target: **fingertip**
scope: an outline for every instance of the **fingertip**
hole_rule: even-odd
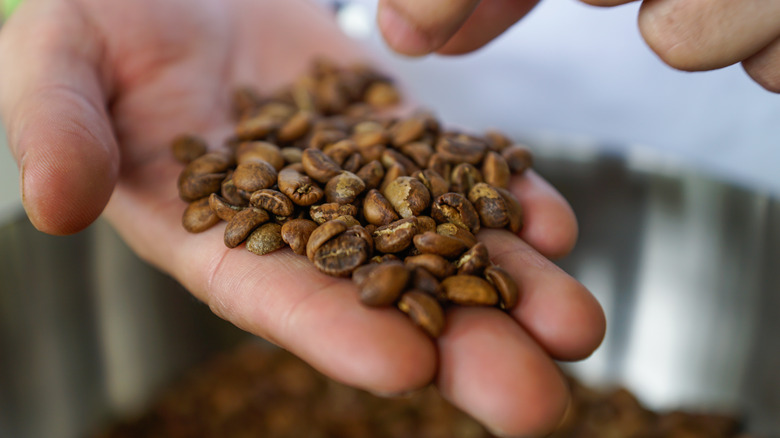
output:
[[[377,13],[377,24],[386,42],[391,49],[400,54],[410,56],[422,56],[431,53],[433,46],[431,39],[421,28],[417,26],[403,13],[396,7],[388,1],[382,1],[379,5]]]

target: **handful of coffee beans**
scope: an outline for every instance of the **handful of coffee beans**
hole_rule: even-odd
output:
[[[236,128],[222,150],[210,152],[203,138],[186,133],[173,140],[173,156],[186,165],[177,182],[181,199],[189,203],[181,220],[186,231],[198,233],[226,220],[224,244],[231,249],[244,243],[246,249],[261,256],[288,245],[296,254],[305,255],[321,272],[338,277],[351,277],[358,287],[361,302],[369,306],[396,306],[431,336],[438,337],[445,325],[443,305],[491,306],[509,310],[518,303],[519,289],[507,271],[491,262],[487,248],[474,237],[481,228],[505,228],[516,234],[523,227],[523,208],[507,188],[511,174],[522,174],[532,163],[530,152],[496,131],[480,136],[445,129],[431,113],[420,111],[399,118],[388,111],[401,100],[400,93],[389,78],[366,66],[342,67],[321,59],[289,88],[264,98],[249,89],[238,89],[232,97]]]

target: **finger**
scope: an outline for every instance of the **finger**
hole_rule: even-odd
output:
[[[22,200],[31,222],[40,230],[54,234],[70,234],[85,228],[101,213],[111,194],[117,178],[119,161],[117,147],[106,110],[103,80],[98,70],[101,49],[95,37],[89,33],[90,26],[71,6],[72,2],[25,2],[4,26],[0,40],[0,56],[10,68],[3,68],[0,74],[0,107],[5,121],[11,149],[20,167]]]
[[[743,67],[752,79],[769,91],[776,93],[780,93],[780,38],[778,38],[754,55],[753,55],[742,62]]]
[[[407,0],[380,0],[378,8],[377,19],[379,27],[388,45],[395,51],[405,55],[418,56],[430,53],[442,46],[461,26],[478,5],[480,0],[434,0],[427,1]]]
[[[184,205],[177,198],[174,181],[179,169],[170,163],[152,163],[119,186],[106,211],[108,217],[123,237],[140,256],[171,274],[218,315],[244,330],[267,339],[291,351],[328,376],[342,382],[378,393],[401,393],[420,388],[432,382],[438,358],[432,341],[395,309],[369,309],[358,302],[356,289],[350,281],[326,276],[315,269],[308,259],[285,249],[260,257],[240,247],[231,250],[224,247],[222,236],[225,226],[218,226],[197,235],[186,233],[179,224]]]
[[[537,4],[539,0],[483,0],[465,22],[447,42],[435,52],[440,54],[453,55],[467,53],[480,48],[497,37],[523,17]]]
[[[529,169],[520,177],[514,176],[510,182],[510,190],[517,197],[524,209],[524,224],[519,236],[546,257],[551,258],[561,258],[570,252],[576,244],[578,233],[578,227],[574,213],[568,203],[557,190],[535,172]]]
[[[480,233],[480,240],[487,245],[492,261],[511,273],[520,289],[520,301],[512,311],[512,315],[549,354],[558,360],[578,360],[587,357],[600,345],[606,331],[606,321],[602,308],[594,297],[584,286],[541,255],[520,239],[512,238],[510,234],[501,230],[487,230]]]
[[[494,309],[476,308],[458,308],[447,311],[448,327],[438,341],[440,352],[440,365],[437,384],[443,396],[501,436],[544,436],[555,428],[560,421],[568,403],[568,391],[565,381],[554,363],[540,347],[507,315]]]
[[[595,6],[605,6],[603,7],[616,6],[634,2],[639,0],[580,0],[586,3]]]
[[[668,64],[675,68],[688,71],[712,70],[733,64],[751,56],[780,36],[780,1],[747,0],[736,2],[728,0],[645,0],[641,6],[639,16],[639,28],[648,45]]]

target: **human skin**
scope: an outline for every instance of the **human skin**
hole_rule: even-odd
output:
[[[168,148],[173,137],[184,132],[197,132],[216,147],[230,134],[229,98],[232,87],[247,84],[270,93],[307,69],[314,57],[323,55],[343,63],[370,58],[357,44],[343,35],[324,11],[302,0],[137,0],[130,2],[107,2],[103,0],[41,0],[25,2],[0,30],[0,109],[12,152],[19,165],[24,206],[33,225],[51,235],[78,232],[103,214],[138,255],[176,278],[219,316],[247,331],[286,348],[336,380],[380,394],[391,395],[412,391],[434,383],[445,397],[489,427],[506,435],[543,435],[559,422],[568,403],[568,388],[554,361],[584,359],[600,344],[606,327],[603,312],[591,293],[547,259],[568,254],[577,239],[577,224],[568,203],[533,170],[512,179],[511,188],[525,207],[526,225],[517,237],[506,231],[487,230],[479,234],[497,263],[509,270],[522,288],[521,302],[510,314],[493,309],[455,309],[448,312],[448,324],[441,338],[433,341],[395,309],[368,309],[359,303],[352,283],[321,274],[304,258],[284,249],[259,258],[245,250],[228,250],[222,242],[223,224],[197,235],[183,231],[180,218],[186,205],[177,197],[176,178],[181,169]]]

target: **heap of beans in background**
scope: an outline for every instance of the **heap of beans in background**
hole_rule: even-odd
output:
[[[232,249],[244,243],[248,250],[261,256],[287,245],[297,254],[306,255],[320,271],[332,276],[351,277],[358,287],[361,301],[368,306],[397,306],[430,335],[437,338],[444,326],[443,305],[488,305],[510,310],[518,301],[518,287],[505,270],[491,263],[487,249],[474,235],[482,228],[505,228],[516,234],[524,224],[521,204],[507,189],[511,175],[523,173],[531,164],[530,151],[494,131],[481,136],[443,129],[438,119],[423,110],[404,116],[393,116],[387,110],[400,102],[400,94],[389,79],[364,66],[340,67],[321,60],[292,86],[272,96],[262,98],[247,88],[234,94],[235,133],[222,151],[208,153],[205,142],[195,135],[182,135],[173,141],[173,153],[186,166],[178,181],[179,197],[190,204],[183,214],[183,226],[190,232],[202,232],[222,220],[227,222],[224,244]]]

